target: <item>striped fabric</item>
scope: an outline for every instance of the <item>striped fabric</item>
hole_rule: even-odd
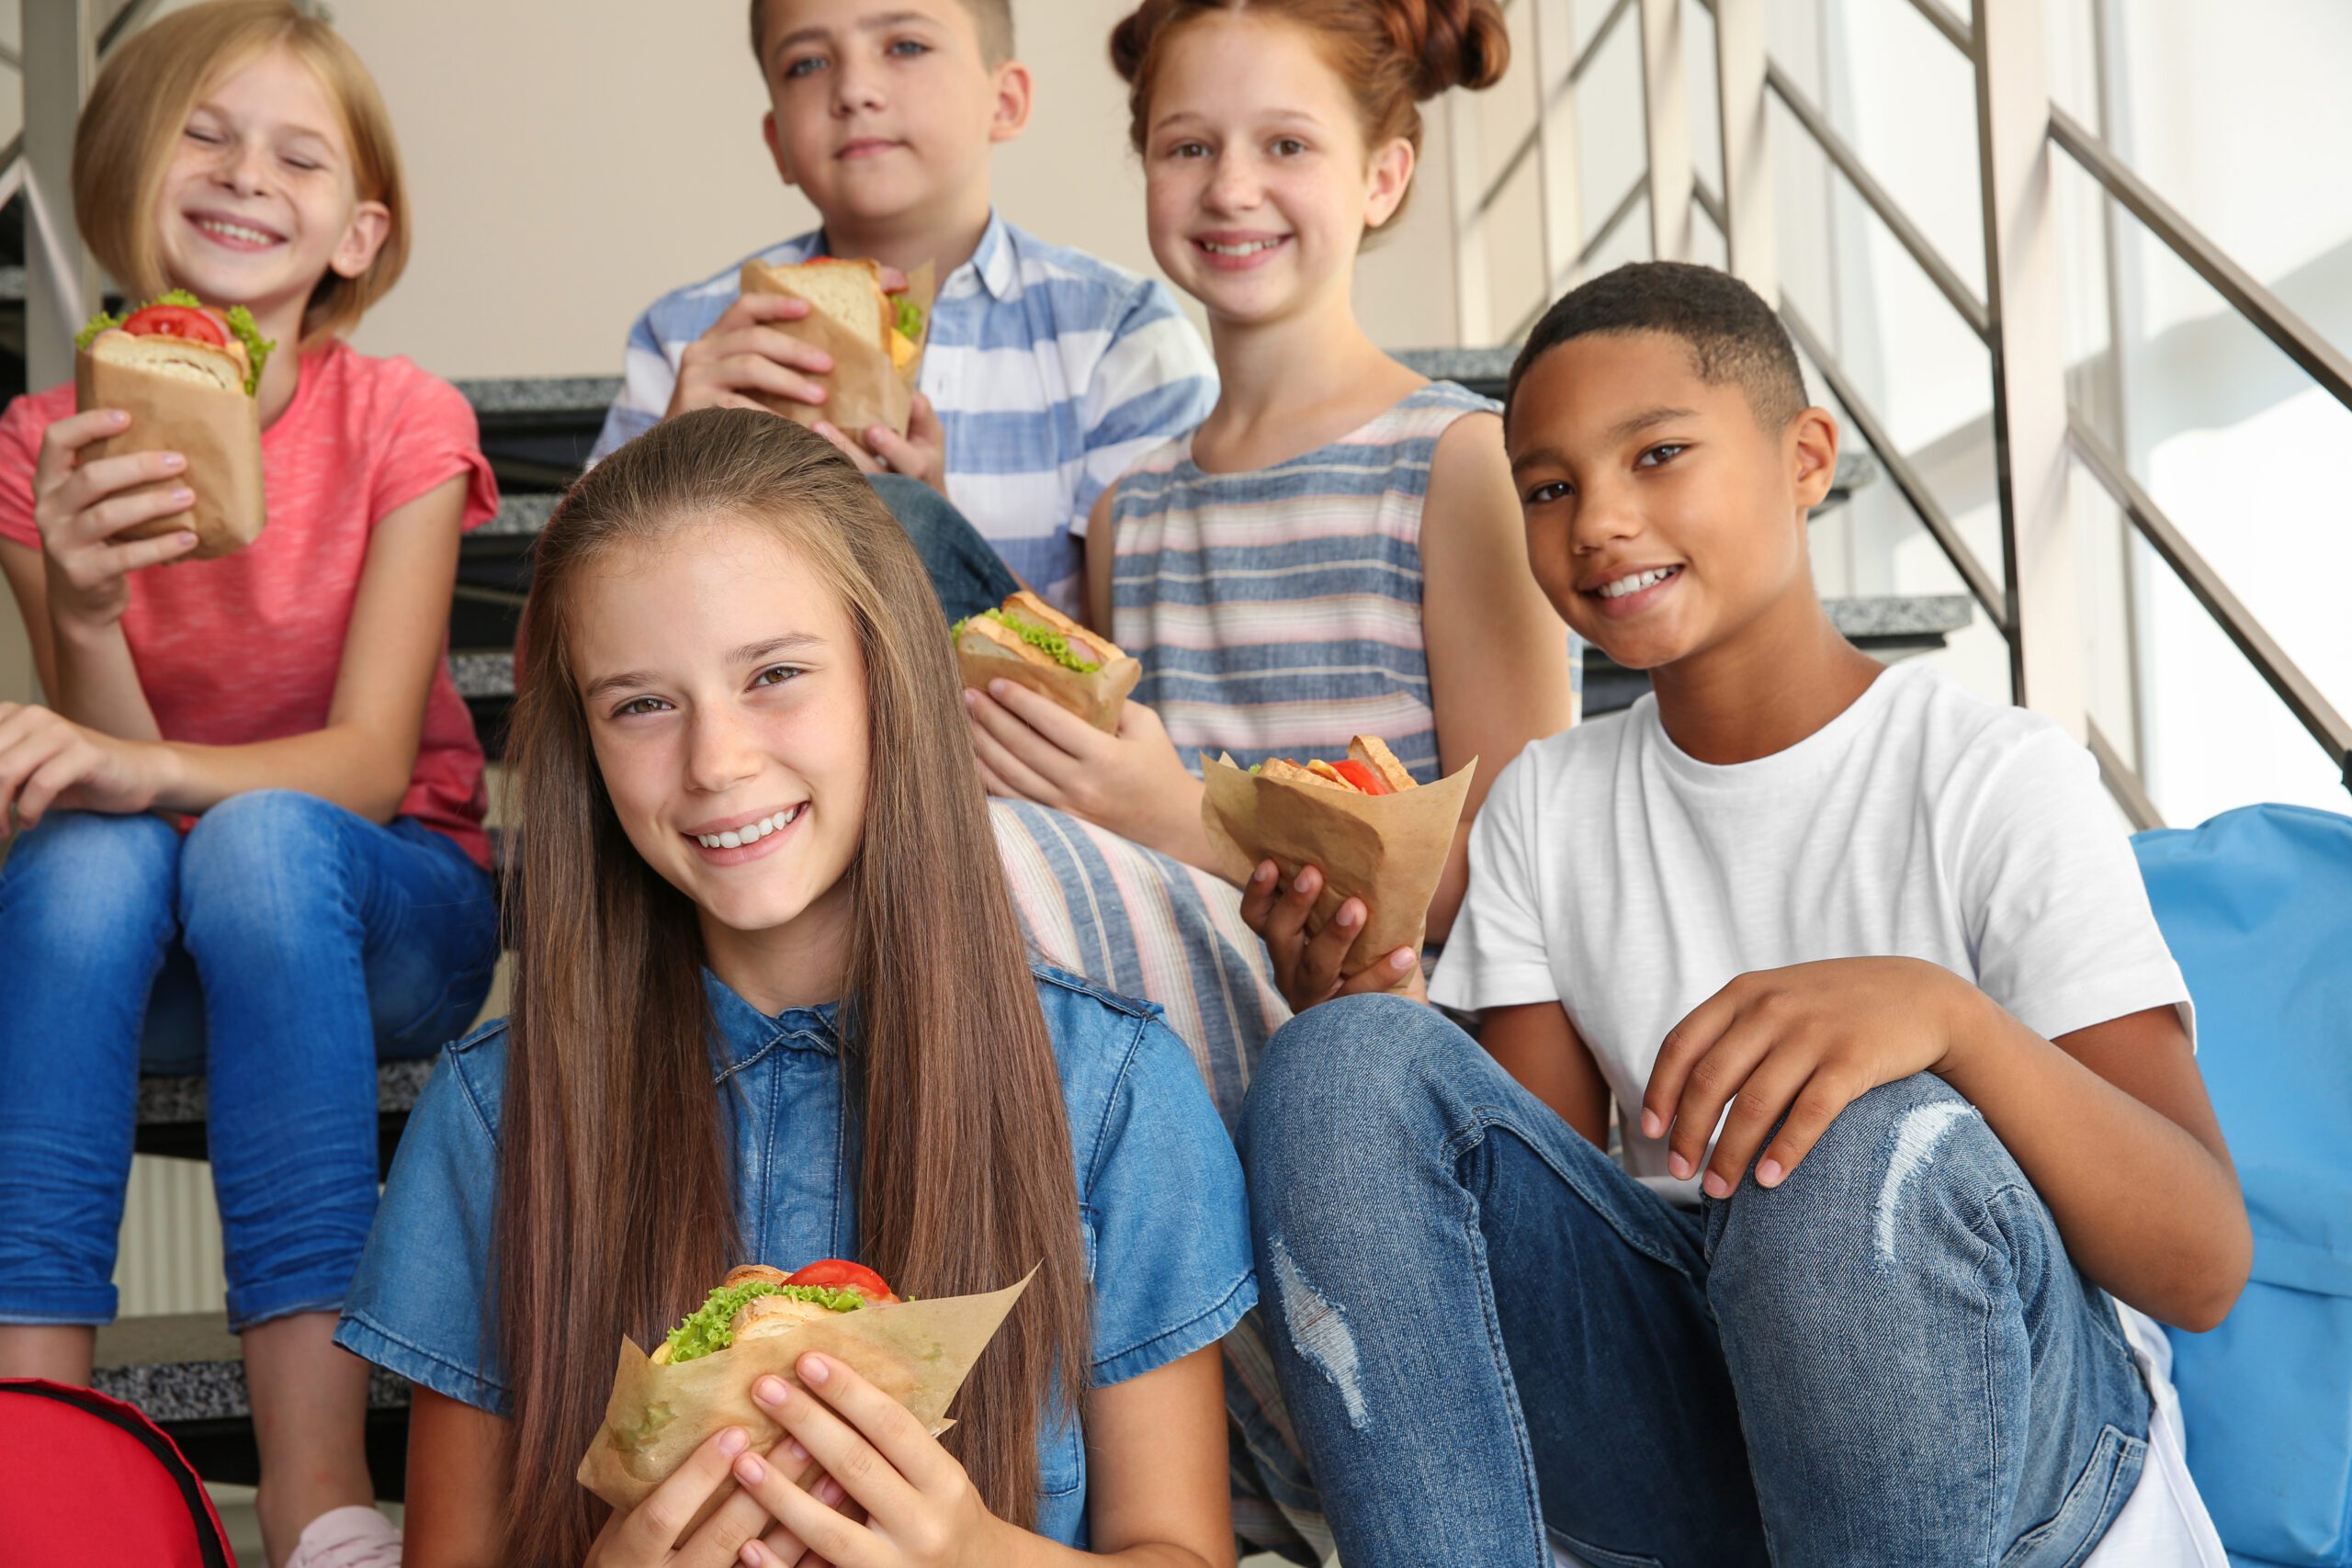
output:
[[[1078,614],[1083,525],[1097,497],[1140,453],[1205,418],[1216,393],[1213,362],[1167,288],[1070,248],[1050,245],[993,216],[973,257],[940,285],[918,384],[938,412],[945,434],[948,494],[1021,579],[1068,613]],[[625,379],[594,450],[598,458],[654,424],[669,406],[682,354],[737,299],[740,262],[702,282],[673,292],[644,311],[629,333]],[[757,253],[763,262],[790,265],[824,252],[823,231],[818,230]]]
[[[1135,699],[1155,708],[1189,766],[1226,750],[1245,767],[1275,756],[1340,755],[1352,734],[1378,734],[1422,783],[1438,777],[1439,761],[1423,638],[1419,530],[1431,459],[1442,433],[1463,415],[1498,406],[1450,381],[1427,384],[1350,434],[1295,459],[1247,473],[1207,474],[1193,461],[1190,434],[1161,444],[1119,479],[1111,505],[1116,531],[1111,636],[1144,666]]]

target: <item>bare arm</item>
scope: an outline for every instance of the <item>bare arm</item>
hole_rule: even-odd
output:
[[[409,1432],[402,1560],[406,1568],[496,1568],[504,1515],[511,1503],[511,1432],[508,1421],[419,1386],[413,1389]]]
[[[335,802],[376,822],[390,821],[411,781],[431,682],[444,649],[467,482],[461,475],[390,513],[377,525],[370,543],[325,728],[307,734],[245,745],[211,747],[166,742],[157,806],[198,812],[237,794],[271,787],[298,789]]]
[[[1476,756],[1480,763],[1467,793],[1461,824],[1428,916],[1429,936],[1442,941],[1458,911],[1468,882],[1467,837],[1472,820],[1501,769],[1530,741],[1567,728],[1572,711],[1566,628],[1538,587],[1527,562],[1524,532],[1496,416],[1474,413],[1456,421],[1441,437],[1433,458],[1421,529],[1424,632],[1442,766],[1449,774]]]
[[[1095,1553],[1135,1564],[1178,1568],[1231,1568],[1234,1562],[1222,1367],[1219,1349],[1214,1344],[1128,1382],[1091,1392],[1085,1401],[1089,1522]],[[1035,1562],[1062,1563],[1086,1557],[1032,1537]]]
[[[2138,1012],[2046,1041],[1971,987],[1981,1004],[1969,1010],[1941,1075],[1979,1109],[2050,1208],[2071,1257],[2096,1283],[2162,1321],[2199,1333],[2219,1324],[2249,1276],[2254,1244],[2238,1179],[2178,1013],[2169,1006]]]
[[[1084,547],[1085,564],[1082,621],[1088,627],[1109,637],[1111,629],[1115,555],[1115,526],[1111,509],[1116,484],[1105,488],[1091,508]]]
[[[1510,1075],[1597,1147],[1606,1148],[1611,1098],[1608,1087],[1591,1053],[1557,1001],[1487,1009],[1483,1015],[1479,1043]]]

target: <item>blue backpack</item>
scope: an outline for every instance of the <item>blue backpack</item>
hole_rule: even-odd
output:
[[[2251,1281],[2225,1322],[2209,1334],[2171,1333],[2190,1469],[2234,1564],[2352,1568],[2352,818],[2275,804],[2230,811],[2192,830],[2151,830],[2133,840],[2154,912],[2196,1003],[2199,1065],[2243,1184],[2256,1243]]]

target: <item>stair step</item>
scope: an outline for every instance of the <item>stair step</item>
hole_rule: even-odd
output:
[[[178,1125],[204,1122],[207,1108],[207,1080],[201,1076],[142,1076],[139,1082],[136,1121],[141,1126]],[[434,1056],[381,1063],[377,1066],[379,1114],[403,1115],[412,1109],[432,1070]]]
[[[94,1385],[98,1392],[135,1404],[158,1423],[240,1420],[252,1414],[239,1342],[218,1312],[123,1319],[98,1329]],[[368,1407],[383,1411],[407,1408],[410,1399],[407,1381],[376,1367],[369,1377]]]

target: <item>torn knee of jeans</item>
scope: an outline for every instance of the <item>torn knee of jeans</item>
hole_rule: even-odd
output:
[[[1947,1099],[1917,1106],[1897,1121],[1889,1134],[1888,1166],[1874,1204],[1874,1258],[1881,1266],[1893,1265],[1896,1256],[1897,1211],[1906,1187],[1917,1185],[1934,1163],[1939,1148],[1953,1126],[1962,1119],[1977,1114],[1971,1105]]]
[[[1294,1349],[1338,1391],[1351,1427],[1361,1432],[1369,1426],[1369,1412],[1361,1385],[1361,1367],[1355,1341],[1343,1310],[1325,1297],[1309,1283],[1283,1243],[1278,1238],[1270,1243],[1270,1255],[1281,1313]]]

